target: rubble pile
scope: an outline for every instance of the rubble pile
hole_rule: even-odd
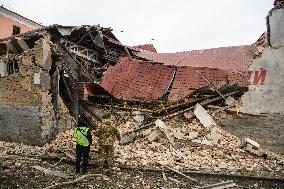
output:
[[[124,165],[137,166],[143,166],[152,167],[158,164],[166,165],[176,169],[191,170],[199,170],[213,172],[227,171],[236,173],[236,172],[241,170],[246,171],[257,171],[269,167],[275,167],[275,162],[279,160],[279,156],[269,153],[270,159],[265,161],[262,157],[257,157],[244,149],[243,146],[243,142],[237,137],[223,130],[222,128],[215,126],[209,129],[204,128],[196,119],[193,122],[188,124],[184,123],[179,126],[174,123],[169,122],[169,124],[163,132],[157,127],[142,132],[144,137],[128,145],[116,145],[116,152],[118,157],[117,161]]]
[[[209,128],[204,127],[197,118],[193,118],[189,121],[184,119],[172,119],[165,122],[156,119],[154,126],[142,131],[137,134],[135,139],[127,144],[115,143],[115,161],[121,166],[145,168],[158,168],[162,165],[168,166],[177,170],[198,171],[214,173],[218,173],[227,172],[231,173],[248,172],[258,172],[264,170],[269,171],[273,169],[276,172],[281,172],[282,169],[279,163],[284,158],[279,155],[260,149],[255,149],[251,146],[246,144],[243,140],[227,132],[217,125],[214,125]],[[45,146],[49,153],[63,153],[67,152],[75,157],[75,150],[74,131],[70,130],[60,134],[52,143]],[[143,121],[143,115],[136,112],[132,114],[120,111],[116,114],[120,117],[117,122],[113,121],[119,128],[122,136],[138,128]],[[93,136],[94,140],[91,150],[91,162],[96,163],[96,154],[98,147],[95,136]],[[120,119],[123,114],[125,119]]]
[[[26,156],[26,157],[31,156],[41,156],[45,154],[45,148],[37,146],[32,146],[23,144],[6,142],[2,141],[0,141],[0,158],[6,157],[10,155]]]

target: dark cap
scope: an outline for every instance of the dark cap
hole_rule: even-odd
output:
[[[78,120],[78,125],[82,125],[87,126],[87,123],[84,119],[80,118]]]

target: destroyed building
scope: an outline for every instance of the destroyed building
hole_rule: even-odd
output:
[[[96,105],[120,109],[138,110],[151,113],[153,117],[164,116],[168,117],[185,112],[190,109],[197,103],[205,101],[204,104],[225,100],[225,97],[234,96],[238,102],[237,110],[253,113],[283,113],[283,109],[281,64],[283,53],[282,45],[283,27],[283,4],[275,4],[275,8],[271,10],[267,18],[267,30],[255,44],[248,45],[197,50],[175,53],[158,53],[153,45],[141,45],[133,47],[124,46],[115,36],[110,28],[103,28],[99,26],[86,26],[74,27],[54,25],[0,40],[0,85],[3,89],[0,93],[0,123],[3,131],[0,135],[2,140],[41,145],[51,140],[59,132],[73,125],[78,117],[79,111],[84,113],[90,121],[95,124],[100,118],[91,110]],[[8,131],[12,128],[16,131],[12,134]]]
[[[121,44],[109,28],[105,28],[98,26],[67,26],[53,25],[0,40],[0,130],[0,188],[59,188],[63,187],[96,188],[141,188],[283,188],[284,164],[283,115],[250,115],[257,113],[283,113],[283,78],[283,21],[284,0],[276,0],[274,6],[267,18],[267,29],[254,44],[172,53],[158,53],[154,46],[150,44],[129,47]],[[114,143],[114,175],[108,177],[96,173],[100,158],[99,144],[93,128],[99,123],[106,111],[110,113],[110,120],[117,126],[122,137],[120,141]],[[84,117],[91,127],[92,142],[89,160],[91,166],[90,175],[74,175],[74,164],[76,160],[76,144],[74,134],[74,126],[79,115]]]
[[[115,37],[112,33],[110,28],[103,28],[99,26],[65,27],[54,25],[0,40],[0,85],[2,89],[0,93],[0,101],[1,105],[0,112],[1,117],[0,122],[2,132],[0,135],[1,140],[20,142],[35,145],[41,145],[49,141],[59,132],[73,125],[78,116],[78,97],[81,93],[80,82],[88,82],[99,81],[104,72],[106,71],[109,65],[114,65],[119,58],[131,53],[133,50],[127,50]]]

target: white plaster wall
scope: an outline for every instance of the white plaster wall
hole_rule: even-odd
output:
[[[254,114],[257,113],[279,113],[284,114],[284,47],[276,48],[272,48],[268,47],[263,49],[263,53],[261,57],[257,59],[255,59],[249,69],[252,72],[250,80],[251,84],[249,86],[249,91],[243,95],[242,99],[243,105],[241,111]],[[265,79],[263,83],[259,82],[257,84],[254,82],[255,74],[262,68],[266,71],[266,75]]]
[[[273,13],[269,16],[270,34],[270,42],[271,46],[276,47],[284,47],[284,9],[277,9],[272,12]]]

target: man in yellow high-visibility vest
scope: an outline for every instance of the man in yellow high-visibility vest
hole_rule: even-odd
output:
[[[83,161],[82,165],[83,173],[86,173],[87,171],[89,154],[90,150],[90,146],[92,143],[92,137],[87,123],[84,119],[80,118],[79,117],[77,128],[75,129],[76,147],[76,174],[79,174],[80,172],[80,164],[83,156]]]

